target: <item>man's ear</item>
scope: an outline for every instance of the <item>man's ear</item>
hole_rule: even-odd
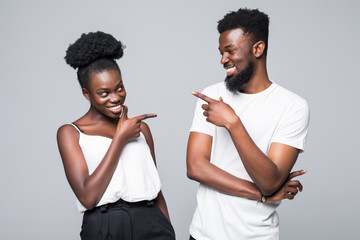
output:
[[[84,96],[87,100],[90,100],[89,93],[87,89],[83,88],[82,87],[82,92]]]
[[[260,58],[263,54],[265,49],[265,43],[263,41],[260,41],[256,42],[253,46],[253,53],[256,58]]]

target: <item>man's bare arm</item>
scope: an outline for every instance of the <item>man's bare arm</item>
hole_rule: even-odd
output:
[[[260,190],[265,195],[270,195],[277,191],[285,182],[298,156],[299,150],[288,145],[277,143],[272,144],[269,151],[268,156],[261,151],[256,145],[251,138],[242,123],[240,119],[229,105],[223,102],[221,98],[217,100],[210,98],[203,94],[196,92],[192,92],[195,96],[203,100],[208,103],[201,106],[204,110],[204,115],[207,121],[217,126],[226,128],[231,136],[234,144],[249,175]]]
[[[210,160],[212,141],[212,137],[206,134],[197,132],[191,132],[188,140],[187,157],[187,174],[190,179],[194,180],[213,188],[221,192],[235,196],[239,196],[251,199],[261,199],[261,193],[254,184],[248,181],[238,178],[223,170],[211,163]]]
[[[187,174],[189,178],[215,189],[218,191],[235,196],[258,200],[261,198],[262,194],[255,184],[232,175],[216,166],[210,162],[210,158],[212,142],[212,137],[206,134],[197,132],[191,132],[189,137],[187,155]],[[287,180],[279,190],[267,199],[270,202],[278,201],[284,199],[293,199],[298,192],[302,190],[302,184],[297,180],[292,179],[307,172],[305,169],[300,171],[296,171],[290,174]]]

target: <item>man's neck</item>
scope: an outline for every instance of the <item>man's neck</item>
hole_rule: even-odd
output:
[[[241,90],[241,92],[248,94],[253,94],[261,92],[270,87],[271,83],[272,83],[269,79],[267,75],[267,74],[263,75],[254,75],[250,80]]]
[[[265,58],[256,62],[255,70],[251,79],[250,80],[240,91],[247,94],[253,94],[261,92],[268,88],[271,84],[272,83],[269,79],[267,72],[266,64],[266,60]]]

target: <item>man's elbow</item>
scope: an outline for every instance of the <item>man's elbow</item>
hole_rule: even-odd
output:
[[[269,196],[273,195],[276,191],[278,189],[270,188],[262,188],[260,189],[263,195],[265,196]]]
[[[187,177],[192,180],[196,180],[196,173],[195,169],[194,169],[191,167],[187,166]]]
[[[202,168],[197,165],[199,164],[193,164],[195,163],[189,164],[188,162],[187,167],[187,177],[192,180],[199,181],[200,175],[200,171],[198,170]]]
[[[259,185],[257,185],[259,189],[262,193],[262,194],[266,196],[270,196],[274,194],[281,186],[282,185],[276,182],[267,182],[267,183]]]

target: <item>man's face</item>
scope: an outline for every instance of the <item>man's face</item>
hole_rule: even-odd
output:
[[[254,71],[254,64],[252,56],[252,49],[249,37],[245,35],[241,28],[236,28],[238,29],[229,30],[222,33],[219,38],[219,49],[222,56],[221,59],[221,63],[227,71],[227,75],[225,81],[227,87],[230,92],[236,93],[242,90],[245,84],[248,83],[252,76]]]

